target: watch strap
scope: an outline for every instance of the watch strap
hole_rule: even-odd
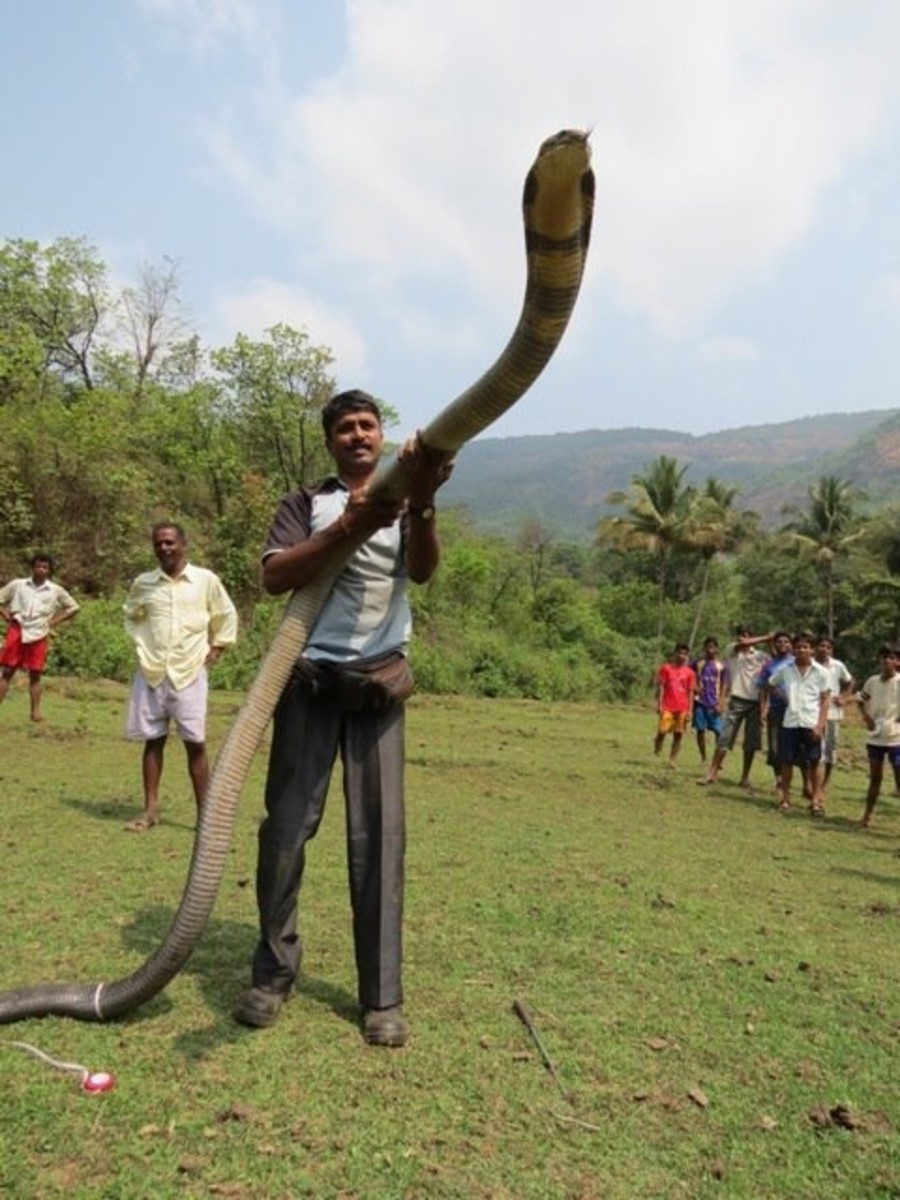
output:
[[[435,517],[435,509],[434,505],[428,505],[420,507],[408,506],[408,510],[409,515],[427,521],[432,521]]]

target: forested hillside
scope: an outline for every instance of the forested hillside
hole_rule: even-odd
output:
[[[900,412],[871,411],[849,414],[829,414],[777,424],[744,427],[698,436],[672,431],[629,428],[526,437],[484,438],[466,448],[448,489],[450,498],[466,503],[481,528],[511,532],[524,517],[537,517],[562,536],[587,540],[593,536],[599,518],[610,511],[606,496],[627,485],[632,475],[661,454],[689,463],[688,479],[697,484],[712,475],[740,488],[741,502],[758,513],[766,527],[777,527],[783,505],[801,503],[809,485],[823,472],[840,474],[885,499],[895,487],[900,458]]]
[[[595,431],[542,438],[486,439],[466,448],[440,505],[443,563],[433,582],[414,593],[418,632],[413,660],[425,689],[540,698],[614,698],[645,694],[651,667],[676,638],[696,643],[709,630],[724,638],[738,618],[759,629],[806,626],[833,630],[858,673],[870,668],[878,641],[899,635],[900,514],[895,483],[900,452],[900,413],[834,415],[695,438],[674,432],[645,430]],[[192,557],[218,571],[239,604],[243,624],[238,649],[216,669],[219,684],[242,687],[252,678],[282,605],[260,597],[257,559],[278,496],[327,469],[318,415],[333,386],[331,353],[308,332],[276,324],[258,341],[239,334],[229,346],[206,347],[182,317],[175,264],[145,267],[135,284],[116,290],[96,249],[82,239],[60,239],[48,245],[18,240],[0,245],[0,580],[22,574],[32,551],[49,550],[58,560],[57,577],[83,600],[82,612],[59,636],[52,669],[125,680],[132,670],[131,652],[121,628],[121,599],[132,576],[152,564],[148,531],[154,519],[173,518],[187,527]]]

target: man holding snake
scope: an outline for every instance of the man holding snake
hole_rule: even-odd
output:
[[[451,471],[444,455],[427,451],[418,437],[408,440],[398,455],[410,484],[407,504],[373,499],[366,491],[378,468],[384,441],[380,409],[369,394],[356,390],[336,394],[321,412],[326,442],[337,472],[314,488],[303,487],[283,499],[275,515],[263,557],[263,585],[274,595],[305,587],[324,569],[337,543],[363,539],[338,576],[276,708],[265,793],[266,816],[260,828],[257,878],[260,936],[252,962],[252,986],[240,996],[233,1012],[238,1022],[255,1028],[273,1024],[298,975],[302,953],[296,914],[307,844],[319,827],[332,770],[339,751],[343,762],[351,900],[362,1032],[368,1043],[394,1047],[406,1044],[407,1028],[402,1009],[402,912],[405,840],[403,775],[404,755],[404,701],[413,687],[406,656],[412,625],[405,583],[426,583],[439,564],[434,495]]]

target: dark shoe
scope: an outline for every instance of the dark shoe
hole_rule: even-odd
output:
[[[287,998],[287,994],[262,987],[254,986],[242,993],[234,1007],[233,1014],[235,1020],[244,1025],[257,1028],[264,1028],[272,1025],[276,1020],[283,1004]]]
[[[368,1044],[390,1047],[401,1047],[405,1045],[408,1037],[408,1027],[403,1015],[401,1005],[384,1009],[364,1009],[362,1015],[362,1030],[364,1038]]]

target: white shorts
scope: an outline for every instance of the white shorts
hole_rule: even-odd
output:
[[[822,762],[829,764],[836,764],[838,757],[837,753],[842,719],[832,719],[827,720],[822,746]]]
[[[155,740],[168,735],[170,721],[174,721],[178,735],[184,742],[202,744],[206,739],[206,715],[208,691],[208,675],[205,667],[193,682],[181,690],[176,690],[166,677],[157,687],[151,687],[139,671],[134,678],[129,703],[125,734],[126,739],[141,741]]]

